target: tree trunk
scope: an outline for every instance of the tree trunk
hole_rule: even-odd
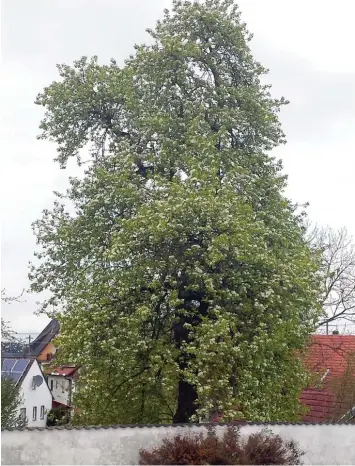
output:
[[[188,367],[188,361],[191,356],[187,354],[183,351],[183,344],[189,341],[189,331],[183,324],[188,323],[191,325],[198,325],[202,315],[206,315],[208,306],[207,302],[202,302],[202,297],[199,293],[191,292],[181,292],[179,297],[185,300],[183,307],[185,313],[177,314],[178,319],[173,328],[175,344],[180,352],[178,359],[179,368],[181,373]],[[197,407],[197,392],[194,386],[184,379],[181,374],[178,386],[178,393],[177,408],[173,418],[173,423],[188,423],[192,415],[196,414]],[[198,300],[200,303],[199,309],[189,315],[186,315],[186,310],[188,309],[192,299]]]
[[[197,394],[195,388],[188,382],[184,379],[182,374],[180,374],[180,379],[178,385],[178,394],[177,392],[178,399],[177,408],[173,418],[173,423],[187,423],[192,415],[196,413],[196,407],[195,403],[197,398]],[[189,320],[186,315],[179,314],[179,319],[174,326],[174,338],[176,347],[179,349],[180,353],[178,359],[179,369],[181,373],[187,368],[188,356],[183,350],[182,345],[188,341],[189,333],[183,324]]]
[[[196,413],[197,405],[196,407],[197,394],[195,388],[189,383],[181,379],[178,386],[178,406],[173,418],[173,423],[186,423],[190,421],[191,416]]]

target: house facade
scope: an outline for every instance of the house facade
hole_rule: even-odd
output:
[[[47,422],[47,417],[48,413],[52,407],[52,396],[40,366],[36,359],[32,358],[8,358],[2,360],[1,376],[11,378],[19,388],[19,392],[21,400],[21,404],[19,408],[19,415],[27,419],[27,427],[45,427]]]
[[[78,378],[79,367],[74,365],[67,365],[65,366],[61,366],[52,371],[47,374],[48,384],[53,397],[53,408],[61,407],[66,408],[70,410],[73,408],[73,398],[75,391],[76,382]]]

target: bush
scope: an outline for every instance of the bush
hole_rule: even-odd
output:
[[[68,424],[68,411],[66,408],[62,407],[58,407],[50,410],[47,416],[47,427],[62,425]]]
[[[266,430],[251,435],[245,440],[241,440],[238,427],[228,427],[222,438],[218,438],[214,428],[210,428],[207,436],[201,435],[180,435],[164,439],[162,445],[150,451],[140,450],[140,460],[139,464],[144,465],[236,465],[240,464],[247,465],[297,465],[302,464],[300,460],[303,453],[294,441],[284,442],[281,437]]]

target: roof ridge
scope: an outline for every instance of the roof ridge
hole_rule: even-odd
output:
[[[52,339],[56,337],[60,330],[60,322],[56,319],[52,319],[47,325],[40,333],[31,343],[31,354],[37,357],[45,347]]]

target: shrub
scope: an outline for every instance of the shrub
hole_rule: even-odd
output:
[[[62,407],[58,407],[50,410],[47,417],[47,425],[48,427],[68,424],[68,412],[66,408]]]
[[[302,464],[300,460],[303,454],[295,442],[291,441],[287,442],[283,441],[281,437],[266,430],[253,434],[243,441],[240,437],[240,433],[238,427],[228,427],[222,438],[218,438],[214,428],[210,428],[207,435],[177,435],[171,438],[164,438],[162,445],[151,450],[140,450],[140,465],[236,465],[240,464],[247,465],[297,465]]]

